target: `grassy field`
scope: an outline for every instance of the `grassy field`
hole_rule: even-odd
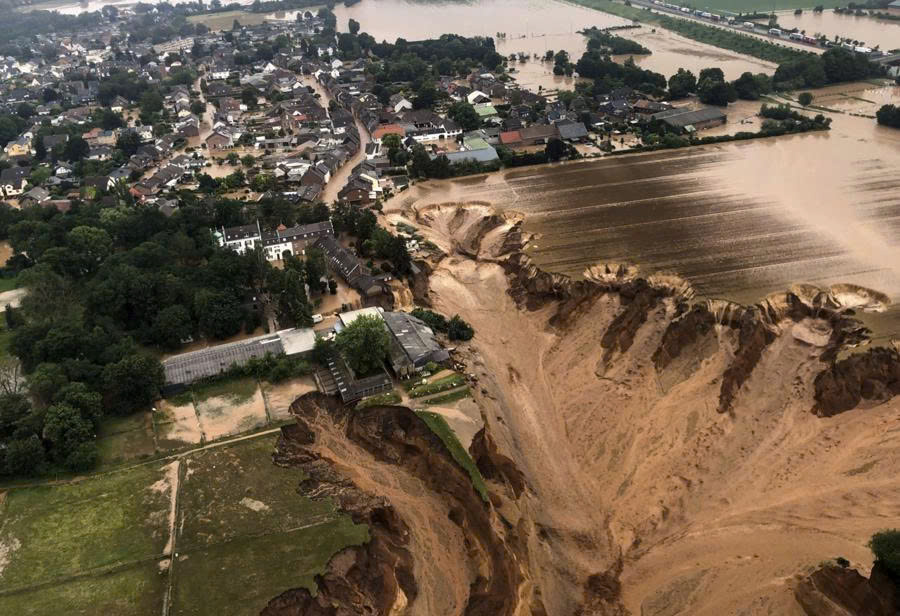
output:
[[[323,572],[332,555],[347,546],[364,543],[369,537],[366,527],[356,525],[345,516],[330,522],[294,531],[257,537],[243,536],[222,544],[180,555],[176,568],[176,584],[174,588],[174,602],[171,614],[181,616],[256,616],[269,600],[292,588],[315,589],[314,576]]]
[[[417,415],[422,418],[435,434],[439,436],[456,462],[467,471],[471,478],[475,489],[485,501],[489,503],[489,498],[483,477],[469,454],[461,444],[453,431],[441,415],[426,411],[417,411]]]
[[[356,408],[360,409],[372,406],[387,405],[395,405],[400,403],[402,399],[400,395],[394,391],[392,391],[366,398],[357,404]]]
[[[269,436],[198,452],[188,458],[181,492],[178,546],[179,559],[176,563],[173,614],[197,615],[204,614],[257,615],[269,599],[292,587],[313,588],[313,576],[322,572],[333,554],[346,546],[359,544],[368,540],[368,530],[336,512],[331,501],[313,501],[298,494],[297,489],[303,477],[299,471],[274,466],[271,459],[276,440]],[[209,587],[209,580],[220,580],[214,591]]]
[[[169,615],[257,615],[269,600],[290,589],[304,587],[314,591],[314,576],[322,572],[336,551],[368,541],[368,529],[336,511],[330,501],[315,502],[298,493],[302,472],[273,465],[274,436],[268,435],[185,454],[177,468],[177,517],[171,519],[173,466],[152,463],[67,484],[10,490],[0,494],[0,614],[25,614],[31,616],[113,614],[117,616],[160,614],[171,581]],[[169,566],[166,549],[174,549],[179,557]],[[124,421],[116,427],[127,433],[135,427]],[[175,521],[175,541],[170,544],[170,521]]]
[[[0,613],[21,616],[45,616],[62,613],[72,616],[94,616],[98,614],[106,614],[118,616],[142,616],[161,613],[165,594],[166,576],[160,569],[157,561],[135,565],[113,573],[69,581],[48,587],[0,597]]]
[[[221,30],[231,30],[235,18],[243,26],[262,24],[267,15],[263,13],[251,13],[238,10],[212,14],[196,15],[187,17],[188,21],[194,23],[202,23],[214,31]]]
[[[162,554],[168,537],[168,513],[171,498],[160,465],[149,465],[61,486],[16,489],[6,493],[0,523],[0,554],[5,552],[7,561],[0,574],[0,592],[65,579],[70,576],[130,562],[158,559]]]
[[[3,292],[15,289],[18,285],[18,277],[0,277],[0,292]]]
[[[446,394],[433,397],[422,403],[431,406],[452,403],[468,397],[472,394],[470,390],[467,386],[466,388]]]
[[[409,391],[410,397],[417,398],[449,390],[465,384],[465,377],[459,374],[452,374],[452,375],[435,380],[426,384],[414,386]]]

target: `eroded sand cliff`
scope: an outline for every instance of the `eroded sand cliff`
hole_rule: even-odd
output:
[[[393,614],[633,614],[638,615],[805,614],[796,597],[820,561],[841,555],[867,574],[872,562],[865,542],[874,531],[899,524],[900,484],[896,480],[900,442],[893,434],[900,409],[900,356],[884,349],[837,360],[839,348],[862,341],[866,334],[847,310],[884,299],[860,289],[797,287],[750,306],[694,300],[689,286],[671,277],[642,278],[625,266],[600,265],[579,281],[538,270],[520,251],[522,239],[517,217],[493,213],[488,207],[455,204],[393,214],[417,225],[447,256],[427,265],[412,288],[417,300],[447,314],[460,314],[473,325],[478,335],[455,353],[477,380],[475,395],[486,428],[473,441],[472,454],[490,484],[492,506],[476,507],[450,468],[437,468],[456,486],[451,490],[429,476],[439,458],[409,411],[377,409],[354,420],[341,411],[298,411],[313,457],[391,510],[391,540],[406,556],[391,556],[415,580],[388,584],[405,592],[402,602],[392,596]],[[492,611],[472,611],[487,604]]]

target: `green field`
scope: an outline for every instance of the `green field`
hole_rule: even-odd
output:
[[[323,572],[333,554],[350,545],[358,545],[368,540],[368,529],[336,511],[330,501],[314,502],[298,493],[302,472],[275,466],[271,460],[276,440],[269,435],[189,453],[181,458],[177,468],[177,516],[171,519],[173,501],[170,487],[175,467],[156,462],[67,484],[15,489],[0,494],[0,614],[54,615],[61,614],[110,614],[132,616],[161,613],[165,595],[171,595],[169,615],[257,615],[269,600],[290,589],[304,587],[314,591],[314,576]],[[125,421],[106,429],[127,433],[137,428]],[[179,555],[171,565],[167,558],[170,547]],[[170,539],[170,522],[174,519],[175,537]]]
[[[7,561],[0,575],[0,592],[24,588],[141,560],[159,560],[168,539],[168,512],[170,498],[163,469],[158,465],[149,465],[61,486],[14,489],[6,494],[0,519],[0,553],[5,551]]]
[[[263,13],[251,13],[238,10],[210,14],[189,16],[187,20],[192,23],[202,23],[212,30],[231,30],[235,19],[243,26],[262,24],[267,15]]]
[[[422,403],[429,406],[445,404],[449,404],[471,396],[471,390],[468,387],[442,395],[435,396]]]
[[[72,616],[94,616],[101,614],[120,616],[142,616],[161,613],[165,594],[166,576],[160,569],[157,561],[135,565],[112,573],[69,581],[48,587],[0,597],[0,613],[21,616],[45,616],[62,613]]]
[[[454,459],[470,476],[473,486],[485,502],[489,502],[489,498],[486,485],[483,477],[469,454],[461,444],[453,431],[447,423],[443,416],[429,411],[417,411],[416,413],[443,442]]]
[[[409,390],[409,394],[411,398],[417,398],[450,390],[465,384],[465,378],[460,374],[452,374],[452,375],[435,380],[422,385],[416,385]]]

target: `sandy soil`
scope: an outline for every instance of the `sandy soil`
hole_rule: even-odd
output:
[[[9,241],[5,240],[0,241],[0,264],[5,264],[8,259],[13,255],[13,251]]]
[[[156,417],[157,433],[161,448],[167,448],[163,441],[169,441],[171,445],[176,446],[180,444],[199,444],[203,438],[203,434],[193,403],[182,406],[176,406],[166,400],[161,400],[157,406],[162,415]]]
[[[278,384],[271,384],[267,383],[263,385],[263,393],[271,420],[275,421],[289,419],[291,416],[289,410],[290,405],[299,397],[317,389],[314,379],[309,376],[283,382]]]
[[[322,457],[331,462],[342,477],[347,477],[364,492],[386,498],[409,527],[411,532],[409,548],[413,556],[417,584],[423,591],[405,614],[412,616],[433,616],[439,614],[457,614],[467,602],[469,586],[476,574],[460,564],[469,562],[467,554],[467,542],[461,529],[448,518],[445,501],[418,478],[397,466],[377,459],[370,453],[345,437],[338,426],[329,419],[312,426],[316,434],[315,448]]]
[[[237,402],[232,396],[215,396],[196,403],[197,413],[206,440],[211,441],[223,437],[237,434],[265,426],[267,422],[265,405],[261,391],[258,387],[249,399]]]
[[[476,400],[498,445],[523,470],[529,487],[519,506],[535,527],[528,541],[532,577],[550,614],[570,613],[588,575],[615,568],[617,557],[622,556],[622,600],[632,615],[802,614],[790,589],[796,575],[840,554],[865,571],[872,563],[866,542],[874,530],[900,525],[900,487],[895,480],[900,459],[900,440],[890,429],[900,415],[900,400],[822,420],[811,414],[813,377],[822,369],[821,348],[801,342],[788,328],[767,350],[737,398],[732,415],[715,412],[720,377],[736,346],[733,332],[715,330],[706,341],[684,351],[684,360],[657,374],[650,358],[674,312],[671,304],[660,305],[638,331],[632,348],[606,363],[601,359],[600,338],[621,307],[617,296],[605,295],[561,329],[548,325],[553,305],[531,313],[520,310],[507,293],[507,276],[490,256],[497,243],[486,236],[479,261],[453,255],[443,260],[431,279],[431,296],[437,311],[461,314],[477,331],[467,369],[479,376]],[[452,225],[461,234],[472,224],[449,224],[451,214],[432,214],[434,240],[447,247],[460,240],[446,236]]]

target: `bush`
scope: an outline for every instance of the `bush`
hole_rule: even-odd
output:
[[[874,555],[877,563],[881,564],[887,569],[890,574],[896,578],[900,578],[900,530],[893,529],[878,532],[873,535],[868,544]]]
[[[474,329],[458,315],[456,315],[449,321],[447,334],[450,340],[454,340],[469,341],[474,335]]]
[[[813,100],[813,95],[808,92],[803,92],[798,95],[798,101],[801,105],[805,107],[810,105]]]

